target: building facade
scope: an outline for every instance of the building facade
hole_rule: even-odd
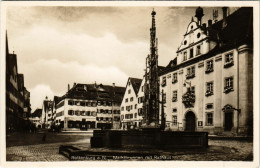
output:
[[[197,9],[195,15],[198,21],[194,21],[193,17],[188,25],[182,42],[177,51],[177,57],[173,60],[169,64],[160,74],[160,91],[164,90],[166,94],[165,98],[166,102],[164,110],[166,118],[166,129],[190,131],[207,131],[211,134],[222,134],[226,132],[232,134],[252,134],[253,118],[253,18],[253,8],[240,8],[228,16],[228,8],[223,7],[223,19],[214,23],[209,19],[207,25],[201,21],[204,14],[202,8]]]
[[[102,129],[118,129],[120,124],[120,104],[122,100],[125,88],[116,86],[113,83],[113,86],[106,85],[88,84],[76,84],[70,89],[68,86],[68,92],[57,101],[55,112],[56,114],[55,121],[56,125],[59,125],[63,130],[80,129],[82,130],[87,129],[101,128]]]
[[[143,118],[141,112],[143,104],[141,100],[139,98],[138,94],[141,94],[142,90],[141,84],[144,83],[142,79],[135,78],[129,77],[127,83],[126,88],[123,99],[121,105],[121,113],[120,111],[121,119],[121,129],[132,129],[137,128],[143,123],[141,123]],[[141,91],[140,89],[141,87]]]
[[[48,100],[48,98],[47,96],[43,102],[42,109],[42,114],[41,118],[42,128],[47,128],[47,129],[51,128],[51,124],[52,126],[54,122],[53,113],[54,115],[54,102],[52,100]]]
[[[30,93],[24,86],[24,78],[23,74],[18,74],[17,57],[17,55],[13,53],[9,53],[7,34],[6,35],[6,130],[7,132],[18,131],[28,131],[30,123],[29,120],[29,115],[31,110],[30,103]]]
[[[37,108],[30,116],[29,121],[30,119],[31,123],[33,123],[36,128],[42,128],[41,120],[42,114],[42,109]]]

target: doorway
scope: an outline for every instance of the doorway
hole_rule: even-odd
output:
[[[195,115],[193,112],[189,111],[186,115],[185,117],[186,119],[186,124],[185,131],[195,131],[196,126],[196,122]]]
[[[226,112],[225,115],[225,126],[224,130],[227,131],[231,131],[231,130],[233,126],[233,112]]]

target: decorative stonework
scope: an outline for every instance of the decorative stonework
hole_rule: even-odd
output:
[[[182,101],[184,105],[186,108],[190,108],[194,107],[195,99],[195,94],[193,92],[189,91],[185,93],[182,97]]]
[[[234,107],[232,105],[228,104],[226,104],[222,109],[222,111],[226,112],[229,111],[233,111],[234,109]]]

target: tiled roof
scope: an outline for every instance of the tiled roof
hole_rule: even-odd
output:
[[[77,99],[88,100],[112,100],[117,102],[121,102],[122,101],[125,90],[125,87],[113,86],[109,85],[105,85],[99,84],[100,85],[94,84],[75,84],[67,93],[58,100],[59,101],[63,100],[65,98]]]
[[[130,81],[136,94],[136,96],[138,92],[141,84],[142,83],[142,79],[135,78],[129,77],[129,81]]]
[[[31,114],[31,117],[41,117],[42,113],[42,109],[38,109],[38,108],[34,111],[35,112]]]
[[[223,23],[223,19],[219,21],[212,25],[212,29],[213,29],[218,32],[219,38],[219,40],[225,44],[234,43],[239,43],[246,40],[252,40],[253,34],[253,8],[251,7],[242,7],[227,17],[226,20],[227,24],[223,29],[222,27]]]

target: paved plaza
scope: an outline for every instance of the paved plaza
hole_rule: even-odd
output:
[[[78,146],[82,148],[90,148],[90,138],[92,135],[84,133],[46,133],[46,141],[42,141],[43,133],[32,133],[28,134],[15,134],[7,136],[7,140],[6,157],[7,161],[68,161],[68,159],[62,155],[58,153],[60,145],[71,145]],[[202,161],[252,161],[253,157],[252,150],[253,152],[253,144],[252,142],[232,140],[209,140],[209,149],[205,152],[192,153],[186,152],[188,153],[183,152],[179,153],[173,152],[173,156],[174,160],[182,160],[189,161],[191,160]]]

